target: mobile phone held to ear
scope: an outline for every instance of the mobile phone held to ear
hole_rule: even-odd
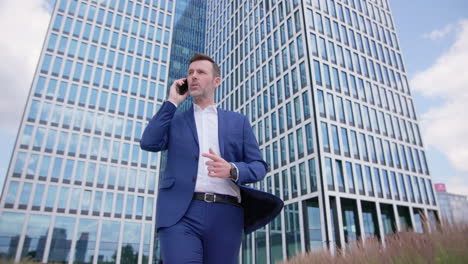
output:
[[[183,84],[183,85],[177,87],[177,90],[180,95],[184,95],[188,90],[188,83],[186,79]]]

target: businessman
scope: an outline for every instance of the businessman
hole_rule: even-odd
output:
[[[275,196],[243,185],[263,180],[268,167],[262,159],[262,155],[248,119],[243,115],[218,108],[214,100],[214,92],[221,82],[219,66],[209,56],[197,53],[190,60],[187,78],[178,79],[171,85],[168,99],[149,123],[144,132],[140,144],[142,149],[155,152],[167,149],[167,163],[165,173],[160,177],[156,215],[156,225],[160,239],[163,262],[172,264],[183,263],[237,263],[238,256],[243,232],[248,233],[265,225],[281,211],[284,203]],[[193,96],[193,105],[188,111],[176,113],[176,108],[189,95]],[[186,80],[189,90],[184,93],[179,90]]]

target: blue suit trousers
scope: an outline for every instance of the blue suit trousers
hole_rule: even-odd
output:
[[[192,200],[188,209],[182,219],[172,226],[158,229],[161,246],[162,259],[164,264],[174,264],[197,263],[202,264],[238,263],[238,258],[244,225],[244,212],[243,208],[219,203],[211,203],[198,200]]]

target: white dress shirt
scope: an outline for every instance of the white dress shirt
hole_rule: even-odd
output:
[[[209,149],[212,148],[217,155],[220,155],[218,131],[218,115],[216,105],[207,106],[204,110],[194,103],[194,114],[200,150],[198,164],[197,179],[195,187],[195,192],[204,192],[224,194],[234,196],[240,201],[240,190],[236,183],[229,178],[221,178],[208,176],[208,170],[205,163],[211,159],[202,156],[203,153],[209,153]]]

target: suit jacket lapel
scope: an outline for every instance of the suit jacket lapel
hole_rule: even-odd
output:
[[[186,122],[187,120],[188,125],[190,128],[195,140],[198,146],[199,144],[195,121],[194,114],[193,103],[192,106],[184,113]]]
[[[223,157],[224,157],[224,132],[226,128],[226,126],[225,122],[226,118],[224,116],[225,112],[221,109],[218,106],[217,110],[218,114],[218,140],[220,152],[220,156]]]

